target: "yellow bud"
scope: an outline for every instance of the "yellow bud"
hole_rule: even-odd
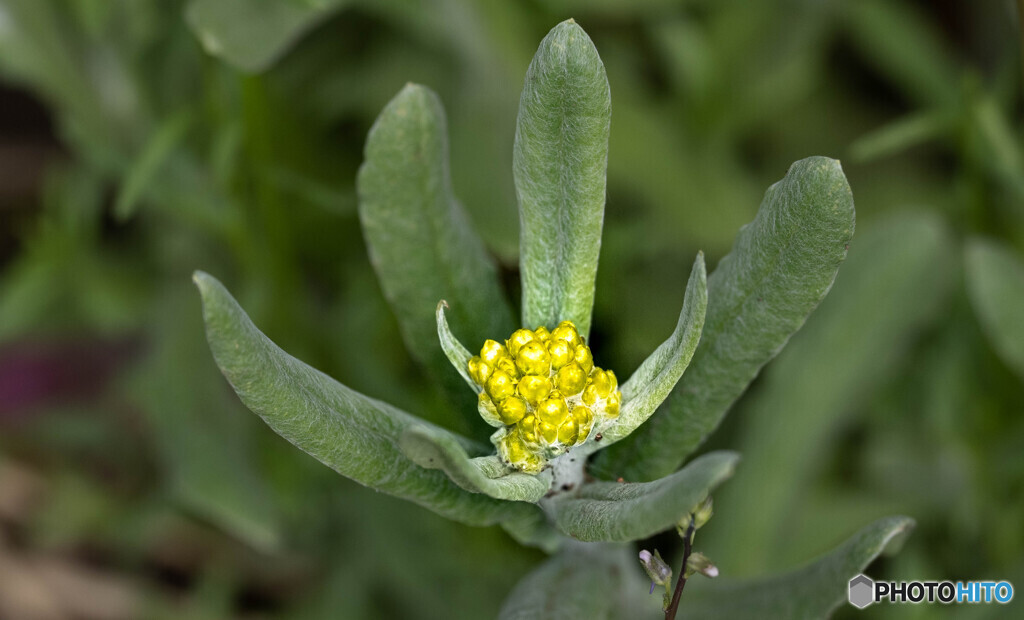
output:
[[[527,445],[535,445],[538,443],[538,439],[536,431],[537,419],[533,414],[528,414],[519,422],[517,426],[521,438]]]
[[[599,398],[607,398],[612,391],[612,380],[605,371],[599,370],[595,370],[591,376],[592,383],[591,384],[595,389]]]
[[[497,412],[496,408],[493,402],[486,392],[481,392],[478,396],[478,405],[488,412],[492,414],[496,414]]]
[[[558,439],[558,426],[539,420],[538,421],[536,427],[536,433],[543,443],[550,445],[556,443]]]
[[[519,397],[513,396],[507,398],[497,406],[497,412],[502,422],[507,425],[515,424],[523,418],[527,412],[527,406],[526,401]]]
[[[583,402],[590,406],[594,405],[598,398],[598,391],[596,386],[591,382],[583,391],[582,398]]]
[[[495,402],[499,402],[512,395],[515,390],[515,385],[511,376],[502,370],[495,370],[486,381],[485,388],[487,393]]]
[[[580,404],[573,408],[571,415],[576,422],[579,429],[579,437],[578,442],[581,443],[589,436],[593,423],[593,412],[586,406]]]
[[[608,378],[610,386],[610,390],[614,392],[618,387],[618,383],[617,378],[615,374],[612,370],[605,370],[604,372]]]
[[[621,401],[621,392],[616,391],[607,398],[605,402],[604,412],[606,417],[613,418],[619,416]]]
[[[573,323],[569,321],[564,321],[551,332],[551,338],[566,341],[573,349],[580,344],[580,337]]]
[[[583,369],[585,373],[589,374],[594,367],[593,357],[589,348],[585,345],[580,345],[575,348],[574,361]]]
[[[578,439],[580,430],[578,423],[571,415],[559,426],[557,434],[559,442],[564,445],[569,446],[575,445]]]
[[[503,459],[509,464],[518,469],[527,473],[536,473],[540,471],[543,465],[542,459],[531,451],[522,441],[517,433],[509,433],[499,442],[499,451]]]
[[[480,357],[474,356],[467,364],[468,373],[473,381],[482,386],[493,370],[494,367],[482,361]]]
[[[574,363],[570,363],[559,370],[556,375],[554,383],[557,388],[562,394],[572,396],[580,393],[586,385],[587,379],[587,375],[579,365]]]
[[[548,343],[548,349],[553,369],[556,370],[560,369],[572,360],[574,352],[569,343],[564,340],[552,338]]]
[[[541,422],[556,426],[556,427],[562,423],[568,414],[568,410],[565,401],[559,398],[549,398],[540,403],[537,409],[537,417]]]
[[[504,357],[497,362],[496,369],[505,373],[514,379],[517,379],[520,375],[519,371],[515,364],[510,357]]]
[[[507,342],[508,350],[513,357],[518,356],[520,348],[527,343],[535,339],[533,332],[527,329],[519,329],[512,334]]]
[[[496,341],[488,339],[485,342],[480,352],[480,358],[485,362],[493,366],[501,359],[508,356],[508,353],[503,345]]]
[[[534,331],[535,338],[540,341],[545,342],[550,340],[551,335],[545,326],[538,326]]]
[[[541,401],[548,397],[552,389],[552,384],[550,379],[546,376],[526,375],[520,381],[517,389],[519,394],[531,404],[536,405]]]
[[[520,348],[516,359],[516,363],[519,369],[525,374],[546,375],[550,372],[551,360],[545,345],[540,340],[534,340],[525,344]]]

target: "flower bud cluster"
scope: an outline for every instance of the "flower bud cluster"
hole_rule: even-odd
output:
[[[534,330],[518,329],[503,344],[493,340],[486,340],[479,353],[468,362],[469,377],[482,388],[479,397],[479,411],[484,420],[500,429],[492,438],[502,459],[516,469],[529,473],[538,473],[548,460],[587,440],[595,427],[595,422],[618,417],[621,401],[621,393],[614,372],[595,367],[591,351],[571,321],[564,321],[551,331],[542,326]]]

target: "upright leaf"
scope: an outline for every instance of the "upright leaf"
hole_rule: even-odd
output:
[[[554,27],[541,43],[527,71],[517,122],[513,161],[521,224],[520,259],[522,282],[522,320],[527,327],[554,326],[562,320],[572,320],[582,335],[589,333],[604,211],[607,159],[611,109],[609,85],[601,59],[588,35],[571,19]]]
[[[475,400],[452,370],[437,338],[435,309],[440,299],[449,301],[453,328],[467,342],[480,345],[485,339],[503,336],[514,329],[511,313],[498,282],[495,265],[471,227],[463,209],[453,195],[448,167],[448,150],[444,112],[438,97],[426,87],[408,84],[389,102],[368,134],[364,161],[358,175],[359,211],[370,257],[386,296],[397,317],[409,350],[456,394],[465,395],[457,402],[459,410],[474,424],[478,421]]]
[[[996,242],[984,239],[972,239],[965,249],[967,290],[976,313],[991,344],[1003,361],[1024,379],[1024,260],[1009,248]]]
[[[891,373],[918,338],[933,322],[948,296],[951,272],[947,248],[952,244],[940,220],[927,214],[903,214],[885,219],[859,237],[833,291],[804,328],[766,372],[759,390],[745,405],[745,424],[738,440],[747,465],[716,498],[734,509],[722,512],[711,538],[719,536],[715,559],[749,575],[772,569],[795,543],[786,526],[801,509],[801,492],[811,485],[818,465],[827,457],[830,437]],[[813,533],[802,532],[798,539],[813,537]]]
[[[256,73],[267,69],[286,52],[303,34],[346,4],[349,0],[321,0],[314,2],[302,2],[294,0],[191,0],[186,10],[187,22],[209,54],[220,57],[243,71]]]
[[[770,187],[753,222],[742,228],[731,253],[723,259],[708,280],[708,308],[701,341],[688,370],[660,410],[626,440],[600,454],[594,470],[608,477],[624,477],[629,480],[651,480],[673,472],[719,423],[728,409],[767,362],[774,357],[829,291],[854,231],[854,208],[852,194],[838,161],[814,156],[794,163],[784,179]]]
[[[556,498],[553,505],[557,527],[569,536],[585,542],[625,542],[645,538],[671,527],[703,500],[713,488],[732,475],[739,455],[731,452],[715,452],[700,457],[673,475],[648,483],[593,482],[582,486],[577,496],[564,495]]]
[[[723,577],[713,580],[694,580],[694,584],[684,591],[681,608],[688,620],[727,618],[737,620],[772,618],[790,620],[814,620],[827,617],[846,600],[849,580],[861,572],[875,557],[884,552],[893,551],[912,530],[915,521],[907,517],[889,517],[877,521],[867,526],[827,555],[792,572],[747,580],[733,580]]]
[[[441,471],[423,469],[409,459],[398,447],[402,433],[412,426],[426,423],[385,403],[370,398],[352,390],[285,353],[258,330],[223,286],[211,276],[198,272],[194,278],[202,296],[208,341],[218,365],[245,405],[260,416],[277,433],[337,472],[374,489],[413,501],[442,515],[465,523],[483,525],[508,520],[529,520],[539,508],[520,502],[506,502],[466,491],[455,484]],[[459,439],[463,446],[472,449],[471,441]]]

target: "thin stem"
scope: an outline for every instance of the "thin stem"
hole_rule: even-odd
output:
[[[665,613],[666,620],[674,620],[676,615],[680,600],[681,594],[685,586],[687,580],[685,575],[686,571],[687,563],[692,551],[692,540],[695,529],[695,523],[692,514],[684,539],[684,551],[682,563],[678,576],[676,587],[674,591],[671,603]]]

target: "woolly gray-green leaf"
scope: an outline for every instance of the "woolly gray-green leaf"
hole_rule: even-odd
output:
[[[346,4],[348,0],[320,0],[316,2],[300,2],[285,0],[192,0],[186,10],[186,20],[206,51],[247,72],[259,72],[268,68],[279,58],[306,32]]]
[[[706,497],[708,493],[731,475],[739,458],[738,454],[730,452],[713,452],[698,458],[675,474],[653,482],[639,483],[595,482],[583,485],[576,496],[562,495],[553,501],[557,528],[574,538],[587,542],[623,542],[645,538],[671,527]]]
[[[640,607],[623,607],[637,600],[631,589],[645,587],[633,575],[637,571],[631,550],[623,546],[583,545],[577,543],[551,558],[520,580],[509,594],[499,613],[499,620],[560,620],[658,617],[660,611],[658,601],[640,601]],[[645,609],[643,603],[650,603]]]
[[[514,329],[511,311],[501,291],[494,264],[471,227],[464,211],[453,195],[448,167],[448,150],[444,112],[438,97],[426,87],[408,84],[386,105],[368,134],[364,162],[358,174],[359,212],[371,260],[410,351],[449,389],[453,403],[469,424],[477,424],[476,404],[449,367],[444,351],[438,346],[435,310],[439,299],[450,301],[452,327],[467,343],[481,343],[487,338],[502,337]]]
[[[400,447],[411,460],[425,468],[442,470],[459,486],[471,492],[485,494],[498,499],[535,503],[540,500],[549,489],[551,480],[551,473],[546,471],[536,476],[507,470],[496,456],[470,458],[462,444],[450,433],[425,426],[412,426],[402,433]]]
[[[659,411],[627,439],[600,454],[593,470],[607,477],[623,477],[634,480],[652,480],[672,472],[715,429],[727,411],[765,364],[774,357],[828,293],[855,230],[853,196],[838,161],[814,156],[794,163],[783,180],[769,187],[755,220],[741,229],[731,254],[723,258],[708,280],[708,308],[701,341],[688,370]]]
[[[475,393],[479,393],[482,388],[471,379],[468,373],[468,363],[472,355],[452,333],[448,324],[445,311],[448,307],[447,302],[443,300],[438,303],[436,310],[436,319],[438,335],[441,347],[448,360]]]
[[[551,328],[564,319],[573,321],[582,335],[589,333],[604,212],[608,145],[611,112],[610,91],[604,67],[591,38],[571,19],[554,27],[542,41],[527,71],[517,120],[513,165],[521,221],[520,260],[522,280],[522,320],[530,328],[542,325]]]
[[[216,362],[244,404],[261,417],[275,432],[337,472],[371,488],[413,501],[442,515],[466,523],[482,525],[508,520],[530,520],[537,508],[524,503],[503,501],[466,491],[455,484],[441,471],[424,469],[405,456],[399,447],[400,436],[409,427],[427,423],[394,407],[356,392],[287,354],[260,332],[220,282],[205,273],[197,272],[194,279],[201,293],[208,340]],[[472,442],[459,438],[454,440],[472,447]]]
[[[967,290],[973,307],[991,344],[1003,361],[1020,376],[1024,378],[1024,261],[1009,248],[1002,244],[984,239],[972,239],[967,245],[965,251]]]
[[[800,508],[804,490],[813,486],[819,467],[837,447],[829,443],[862,403],[869,402],[873,390],[890,378],[917,341],[945,307],[951,279],[951,241],[940,219],[927,213],[884,218],[860,234],[831,294],[763,376],[758,390],[745,404],[745,424],[734,440],[747,465],[716,498],[734,509],[722,512],[705,542],[717,542],[715,560],[751,575],[772,568],[793,547],[816,534],[787,528]]]
[[[605,441],[614,442],[626,436],[648,419],[669,394],[686,369],[698,345],[703,327],[707,305],[707,291],[706,272],[703,253],[699,253],[694,263],[686,289],[683,306],[675,329],[671,336],[652,353],[622,387],[623,403],[621,415],[603,433]]]
[[[797,620],[825,618],[847,599],[848,583],[881,553],[895,550],[914,527],[913,519],[905,517],[887,517],[868,525],[837,548],[819,559],[791,572],[747,580],[731,580],[724,576],[713,580],[695,580],[692,586],[687,588],[682,597],[687,620],[726,618],[733,620],[771,618]]]

